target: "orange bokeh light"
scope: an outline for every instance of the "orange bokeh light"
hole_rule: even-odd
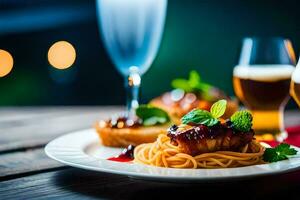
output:
[[[59,41],[55,43],[49,48],[48,55],[48,60],[50,64],[54,67],[58,69],[65,69],[71,67],[75,61],[76,57],[76,52],[74,47],[73,46],[73,45],[66,41]]]
[[[13,58],[10,53],[4,50],[1,50],[0,48],[0,77],[3,77],[10,73],[11,69],[12,71],[13,65]]]

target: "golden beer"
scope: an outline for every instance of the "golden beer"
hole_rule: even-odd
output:
[[[264,65],[264,67],[257,66],[236,66],[234,70],[233,82],[234,90],[237,96],[252,113],[253,115],[253,127],[258,134],[270,133],[274,135],[277,135],[283,132],[283,110],[289,97],[289,91],[292,72],[293,74],[294,67],[290,65]]]

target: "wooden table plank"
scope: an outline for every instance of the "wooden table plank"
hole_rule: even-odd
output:
[[[29,120],[24,124],[19,124],[15,126],[0,126],[0,152],[14,151],[18,149],[30,148],[37,146],[41,146],[58,136],[69,132],[87,128],[91,128],[96,121],[100,119],[104,119],[113,114],[120,112],[122,109],[122,107],[102,107],[98,108],[96,107],[94,108],[67,108],[70,110],[61,115],[51,115],[51,117],[39,117]]]
[[[4,199],[37,199],[50,198],[71,199],[152,199],[161,199],[166,196],[169,199],[182,199],[210,197],[224,199],[224,197],[229,197],[235,199],[262,199],[281,198],[286,199],[287,195],[289,199],[297,199],[299,196],[298,189],[300,185],[299,179],[300,173],[292,173],[284,175],[270,176],[241,181],[235,181],[217,182],[197,184],[171,183],[162,183],[133,179],[123,176],[100,173],[76,169],[72,168],[34,175],[7,181],[0,183],[0,196]]]
[[[40,149],[36,149],[5,154],[0,155],[0,180],[6,180],[13,177],[23,175],[35,173],[39,173],[39,172],[56,168],[60,168],[64,166],[66,167],[66,166],[62,164],[47,157],[45,153],[43,148],[38,148]]]
[[[0,107],[0,122],[5,121],[23,120],[29,118],[31,118],[42,117],[46,115],[70,113],[87,112],[100,111],[100,112],[108,110],[111,110],[124,111],[124,110],[123,106],[58,106],[52,107],[43,106],[39,107]]]
[[[98,113],[102,117],[108,117],[112,114],[123,110],[122,107],[112,106],[105,107],[56,107],[56,109],[52,108],[33,108],[32,114],[29,110],[23,108],[19,111],[18,107],[14,111],[12,116],[7,116],[7,112],[0,112],[0,130],[3,131],[8,128],[23,127],[28,125],[37,124],[39,125],[39,122],[42,121],[42,122],[47,121],[50,119],[54,119],[58,117],[67,117],[65,116],[71,117],[75,115],[94,114]],[[6,136],[2,135],[2,138]]]
[[[0,126],[1,128],[20,125],[28,123],[28,121],[34,120],[40,118],[48,118],[69,114],[75,111],[76,112],[83,110],[84,110],[88,111],[90,107],[72,107],[65,106],[61,107],[0,107]]]
[[[122,107],[102,107],[97,109],[90,107],[84,107],[82,108],[63,108],[62,111],[52,112],[51,116],[39,115],[35,117],[27,118],[27,124],[10,127],[1,127],[0,144],[0,180],[6,180],[18,176],[24,176],[33,173],[39,173],[40,171],[51,170],[55,168],[62,167],[63,165],[48,158],[45,154],[43,148],[45,144],[59,135],[85,128],[92,128],[92,125],[96,120],[103,119],[107,116],[121,111]],[[45,109],[36,109],[40,111]],[[28,151],[27,149],[33,149]]]

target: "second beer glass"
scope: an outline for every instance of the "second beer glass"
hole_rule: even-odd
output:
[[[282,38],[246,38],[243,42],[239,63],[234,69],[233,74],[233,83],[235,92],[238,97],[248,109],[250,109],[253,115],[253,127],[257,134],[262,134],[271,133],[276,139],[280,141],[286,138],[287,134],[284,130],[283,111],[289,97],[289,89],[291,76],[295,68],[295,55],[290,41]]]

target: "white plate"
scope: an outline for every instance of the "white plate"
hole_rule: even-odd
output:
[[[123,150],[119,148],[112,148],[106,147],[100,144],[96,133],[93,129],[89,129],[67,134],[56,139],[47,144],[45,148],[46,154],[53,159],[68,165],[89,170],[125,175],[137,178],[157,180],[158,181],[204,181],[223,180],[237,178],[249,178],[257,176],[284,173],[298,169],[300,169],[300,148],[294,147],[298,150],[298,154],[287,160],[274,163],[244,167],[221,169],[177,169],[165,168],[129,163],[125,163],[107,160],[107,158],[118,155]]]

